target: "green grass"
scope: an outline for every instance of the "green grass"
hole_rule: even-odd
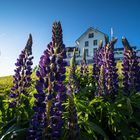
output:
[[[0,95],[2,95],[4,93],[8,93],[13,84],[12,81],[13,81],[13,77],[11,76],[6,76],[4,77],[0,77]]]
[[[4,77],[0,77],[0,94],[1,92],[1,91],[8,88],[8,90],[11,86],[12,88],[13,82],[12,84],[13,78],[12,76],[6,76]],[[122,73],[121,70],[122,66],[122,62],[120,61],[118,61],[117,64],[118,71],[119,77],[120,79],[122,77]],[[34,82],[37,78],[35,72],[33,72],[32,77],[32,78]],[[69,65],[66,69],[66,75],[69,75]],[[89,67],[90,73],[92,70],[92,66],[90,63]],[[77,70],[79,71],[80,70],[80,66],[78,66]],[[68,76],[67,78],[69,78]]]

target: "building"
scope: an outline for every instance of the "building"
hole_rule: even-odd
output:
[[[76,49],[76,56],[79,57],[78,49],[77,46],[72,46],[74,47],[66,47],[66,52],[67,58],[71,58],[73,54],[74,49]]]
[[[122,60],[123,58],[124,48],[115,48],[114,50],[114,54],[115,60]],[[132,48],[135,52],[136,51],[137,54],[136,48],[137,50],[136,46],[132,46]]]
[[[73,50],[76,49],[76,60],[77,64],[81,64],[81,62],[83,55],[83,48],[85,48],[86,56],[87,63],[89,64],[93,63],[93,59],[94,51],[98,48],[100,40],[104,41],[103,42],[104,45],[105,43],[105,38],[108,37],[106,38],[110,37],[106,34],[102,32],[97,29],[91,27],[89,28],[75,41],[76,45],[77,46],[70,47],[66,47],[67,60],[66,58],[66,60],[69,66],[70,62],[70,60],[73,54]],[[124,48],[122,47],[120,48],[115,48],[114,51],[114,56],[116,60],[122,60],[123,58],[123,54]],[[135,52],[136,50],[137,55],[139,58],[140,61],[140,50],[137,50],[136,46],[132,46],[132,48]]]
[[[100,40],[103,40],[103,43],[105,43],[105,37],[108,37],[108,35],[102,32],[97,29],[91,27],[87,29],[76,41],[76,46],[72,47],[67,47],[67,59],[66,59],[69,65],[70,59],[72,56],[73,49],[76,48],[76,55],[77,59],[76,57],[77,64],[80,64],[82,59],[83,52],[83,48],[85,48],[86,56],[87,63],[93,63],[93,56],[94,52],[98,47]]]
[[[114,51],[114,56],[116,60],[122,60],[123,58],[123,54],[124,48],[115,48]]]

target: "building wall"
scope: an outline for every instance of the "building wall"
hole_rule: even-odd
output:
[[[115,49],[114,50],[114,56],[116,60],[122,60],[123,58],[123,53],[124,49],[122,48],[117,48]]]
[[[76,52],[76,58],[77,64],[80,64],[82,60],[83,54],[83,48],[85,48],[87,52],[86,59],[88,64],[89,63],[93,63],[93,59],[94,49],[98,48],[100,40],[103,40],[103,45],[105,42],[105,34],[102,33],[98,31],[96,31],[92,29],[89,29],[91,30],[87,30],[89,31],[87,32],[78,40],[76,41],[76,46],[75,46],[78,50]],[[67,50],[67,56],[66,60],[69,66],[70,63],[70,60],[73,54],[73,52],[68,52]],[[90,34],[92,33],[95,35],[91,38],[89,38],[89,34]],[[97,45],[94,45],[93,41],[96,40],[97,40]],[[85,46],[85,42],[88,41],[88,46]],[[77,42],[78,41],[78,44]]]
[[[104,34],[103,34],[99,32],[96,32],[92,30],[90,31],[82,37],[81,38],[79,41],[79,44],[78,42],[77,46],[80,52],[80,56],[82,56],[83,48],[87,49],[88,51],[88,56],[91,57],[89,56],[93,57],[94,51],[95,48],[99,48],[98,47],[100,40],[103,40],[103,45],[105,43],[105,39]],[[94,33],[94,34],[93,38],[89,38],[89,34],[92,34],[90,33]],[[97,40],[97,45],[94,45],[93,42],[95,40]],[[85,47],[85,42],[88,41],[89,42],[87,47],[86,45]]]
[[[91,29],[90,29],[82,35],[77,41],[76,39],[76,46],[70,48],[72,49],[77,48],[76,53],[76,60],[77,64],[80,64],[82,60],[83,52],[83,48],[86,48],[84,49],[88,50],[88,52],[86,58],[88,64],[89,64],[93,63],[93,59],[94,51],[95,48],[98,48],[100,40],[103,40],[103,44],[105,44],[105,34],[101,32]],[[123,53],[124,49],[122,48],[115,48],[114,52],[114,56],[116,60],[122,60],[123,58]],[[67,50],[67,56],[66,60],[69,66],[70,63],[70,60],[73,54],[73,51],[69,51],[69,53]],[[140,59],[140,50],[137,51],[137,56],[139,56],[139,61]],[[92,34],[90,33],[94,33],[94,36],[91,38],[89,38],[89,34]],[[94,45],[93,42],[95,40],[97,40],[97,45]],[[88,41],[88,46],[85,46],[85,42]],[[136,51],[136,47],[134,46],[131,47]]]

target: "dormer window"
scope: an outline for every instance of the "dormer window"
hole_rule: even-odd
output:
[[[85,47],[89,46],[89,42],[87,41],[85,41]]]
[[[91,38],[95,37],[94,36],[94,33],[89,33],[88,37]]]

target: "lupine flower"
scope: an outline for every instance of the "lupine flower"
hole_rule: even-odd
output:
[[[105,94],[105,72],[104,65],[101,65],[100,69],[100,73],[98,81],[98,88],[97,86],[96,96],[106,95]]]
[[[35,94],[36,102],[35,100],[35,105],[33,108],[35,112],[35,113],[31,122],[31,129],[29,130],[29,134],[28,139],[32,138],[33,137],[37,139],[50,139],[55,140],[60,138],[61,130],[63,124],[62,115],[63,108],[62,107],[62,103],[64,99],[64,94],[63,94],[66,90],[64,84],[63,86],[63,82],[65,79],[65,74],[66,70],[65,65],[66,67],[66,63],[64,60],[66,57],[65,45],[63,44],[62,35],[62,30],[60,22],[54,22],[53,27],[53,31],[52,42],[49,43],[46,50],[45,50],[43,55],[41,56],[39,64],[39,69],[36,73],[37,76],[39,80],[36,81],[36,84],[37,94]],[[35,117],[38,116],[40,117]]]
[[[105,58],[104,60],[105,52],[105,45],[106,47],[108,43],[109,45],[109,39],[106,35],[105,38],[105,43],[104,48],[101,40],[101,42],[100,42],[98,50],[98,63],[100,68],[101,66],[102,65],[103,65]]]
[[[66,77],[65,74],[66,70],[65,66],[67,65],[65,60],[64,62],[65,57],[66,59],[66,54],[65,45],[63,43],[63,38],[61,24],[60,22],[54,22],[52,32],[53,32],[52,41],[52,48],[54,48],[54,53],[56,57],[56,59],[55,64],[57,69],[54,73],[55,77],[55,85],[53,85],[56,91],[56,95],[53,104],[52,102],[51,113],[51,123],[52,135],[52,139],[59,139],[61,134],[61,129],[63,125],[62,114],[63,109],[62,106],[62,102],[63,102],[65,98],[65,94],[64,94],[66,90],[65,85],[64,87],[63,81],[64,81]]]
[[[109,42],[109,37],[107,36],[105,36],[105,47]]]
[[[72,82],[72,85],[74,85],[73,90],[74,88],[74,93],[78,93],[80,89],[78,81],[76,75],[76,68],[77,70],[76,61],[76,49],[74,49],[73,56],[71,60],[71,65],[70,72],[70,76],[69,80],[70,78],[69,82]]]
[[[95,94],[97,96],[99,96],[98,89],[99,91],[98,86],[100,89],[100,82],[98,82],[100,75],[100,71],[102,63],[103,51],[102,53],[103,49],[103,46],[102,48],[103,44],[103,41],[101,40],[99,44],[99,48],[98,46],[97,50],[94,51],[93,64],[92,74],[95,84],[96,89]]]
[[[105,81],[106,91],[106,95],[113,95],[117,94],[118,86],[118,76],[117,71],[116,64],[114,56],[114,44],[116,43],[117,39],[115,39],[111,41],[110,44],[107,44],[104,49],[105,49],[104,63],[105,75]]]
[[[67,86],[67,94],[69,98],[69,111],[68,126],[68,140],[79,140],[79,127],[78,122],[77,113],[74,101],[74,94],[78,92],[78,88],[76,84],[75,85],[76,78],[75,74],[76,66],[75,54],[75,50],[74,48],[73,56],[71,60],[70,76],[69,82]]]
[[[88,70],[88,66],[86,62],[86,55],[85,48],[83,48],[83,58],[81,64],[80,71],[80,75],[83,76],[87,76],[89,71]]]
[[[60,49],[59,51],[63,51],[61,50],[61,47],[63,47],[65,45],[63,44],[63,34],[62,34],[62,27],[61,27],[61,23],[60,22],[54,22],[52,32],[54,34],[52,35],[52,43],[53,43],[53,46],[60,46],[60,48],[57,48]],[[57,50],[58,51],[58,50]]]
[[[37,93],[38,94],[34,94],[35,99],[36,97],[35,105],[33,107],[34,112],[35,112],[31,122],[31,126],[29,130],[29,134],[27,138],[27,139],[31,139],[35,140],[38,139],[40,140],[44,138],[45,140],[45,129],[47,126],[46,106],[46,100],[47,96],[45,92],[45,88],[46,90],[49,86],[49,81],[48,81],[50,78],[48,76],[50,68],[49,63],[50,65],[50,60],[49,56],[48,51],[44,51],[44,54],[41,56],[39,64],[39,69],[36,73],[38,80],[36,80],[36,84],[35,86]],[[47,100],[51,100],[52,98],[50,97],[51,93],[51,92],[48,88],[48,93],[50,98]]]
[[[99,59],[100,50],[102,49],[103,41],[101,40],[99,44],[99,45],[98,49],[94,51],[93,64],[92,75],[94,79],[95,83],[97,83],[99,78],[100,71],[100,67],[99,63],[100,57]]]
[[[104,48],[101,48],[100,52],[99,53],[99,66],[102,66],[102,70],[100,70],[100,76],[98,81],[98,85],[97,89],[98,88],[96,93],[98,96],[101,95],[113,95],[113,97],[116,93],[117,95],[118,83],[118,77],[117,73],[116,64],[114,57],[114,45],[117,40],[117,39],[112,40],[110,43],[109,43],[104,46]],[[103,85],[102,83],[101,85],[101,79],[105,79],[102,81]],[[102,87],[100,86],[105,85]]]
[[[31,67],[33,63],[32,61],[33,57],[31,56],[32,54],[32,37],[30,33],[29,38],[26,45],[24,49],[19,56],[19,58],[18,58],[16,63],[14,64],[16,65],[15,74],[13,77],[14,78],[13,83],[14,84],[12,88],[11,89],[11,93],[9,94],[10,100],[9,107],[12,108],[16,106],[20,106],[21,105],[21,101],[20,99],[23,93],[26,97],[28,95],[27,90],[30,87],[31,83],[31,79],[32,69]]]
[[[126,38],[122,38],[122,43],[124,47],[124,57],[122,67],[123,78],[123,82],[124,90],[125,94],[128,94],[140,91],[140,68],[138,60],[138,57],[136,55],[136,51],[135,53],[131,47],[130,47],[129,43]]]
[[[67,87],[69,87],[67,91],[68,96],[69,94],[70,93],[71,95],[71,92],[77,93],[79,92],[79,85],[77,80],[75,70],[76,72],[76,50],[74,49],[73,53],[73,57],[71,59],[70,70],[70,74],[69,81]],[[69,89],[73,90],[70,92],[69,90]]]
[[[98,57],[97,55],[98,59],[98,63],[99,73],[99,77],[96,78],[98,78],[96,92],[95,90],[95,95],[98,96],[105,95],[105,74],[104,67],[104,63],[105,49],[104,50],[105,46],[104,47],[100,47],[99,45],[98,52]],[[108,39],[107,41],[107,38],[105,38],[107,44]],[[100,45],[102,45],[101,43]]]

